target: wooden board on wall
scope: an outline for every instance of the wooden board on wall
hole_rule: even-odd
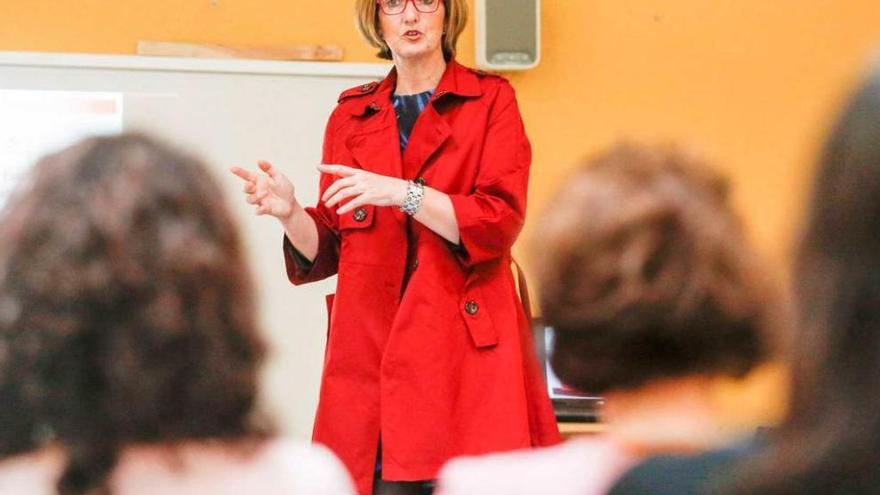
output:
[[[137,55],[206,58],[232,58],[278,60],[340,61],[343,59],[344,52],[343,48],[337,45],[297,45],[282,47],[267,47],[237,46],[214,44],[200,44],[143,40],[138,42]]]

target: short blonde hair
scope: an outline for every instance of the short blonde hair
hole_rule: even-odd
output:
[[[377,56],[384,59],[392,60],[391,50],[382,37],[379,21],[379,8],[376,0],[356,0],[356,24],[359,31],[369,44],[379,49]],[[448,62],[456,55],[456,44],[467,23],[468,13],[468,6],[466,0],[441,0],[445,5],[445,13],[442,46],[444,57]]]

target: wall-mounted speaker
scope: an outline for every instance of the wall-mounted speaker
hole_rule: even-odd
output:
[[[484,69],[505,71],[530,69],[535,67],[540,61],[540,0],[476,0],[476,32],[477,66]]]

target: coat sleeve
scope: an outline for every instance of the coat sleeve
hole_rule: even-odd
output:
[[[324,279],[337,273],[340,247],[339,223],[336,211],[326,207],[320,198],[334,180],[333,176],[322,173],[319,180],[319,198],[316,206],[304,208],[306,212],[314,219],[318,234],[318,247],[316,258],[311,262],[296,249],[285,233],[283,241],[283,250],[286,269],[289,280],[295,285],[299,285]],[[325,130],[322,155],[322,163],[334,163],[333,148],[333,142],[335,135],[334,124],[336,111],[329,120]]]
[[[501,86],[490,114],[489,122],[474,188],[470,195],[450,195],[459,229],[460,242],[456,249],[460,261],[467,267],[502,257],[509,251],[520,232],[524,223],[531,153],[531,149],[516,102],[514,89],[505,81]]]

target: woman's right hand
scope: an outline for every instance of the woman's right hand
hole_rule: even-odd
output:
[[[231,172],[245,181],[243,190],[247,194],[246,201],[256,206],[256,214],[261,215],[271,215],[282,221],[290,217],[298,203],[295,197],[293,185],[287,177],[276,169],[271,163],[264,161],[259,161],[258,166],[263,173],[254,172],[240,167],[232,167]]]

